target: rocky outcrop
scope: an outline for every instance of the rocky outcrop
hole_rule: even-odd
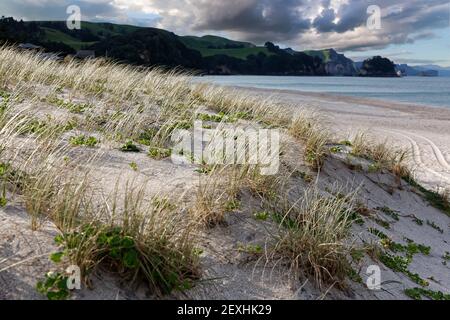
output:
[[[359,71],[359,75],[365,77],[399,77],[400,73],[396,71],[395,65],[392,61],[386,58],[379,56],[375,56],[375,57],[368,59],[363,62],[361,67]]]
[[[353,61],[342,54],[340,54],[333,49],[327,49],[323,50],[315,50],[305,51],[305,53],[312,56],[321,58],[323,60],[326,74],[332,76],[354,76],[358,74],[358,71]]]

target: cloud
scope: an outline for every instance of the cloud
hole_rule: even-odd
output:
[[[201,34],[217,32],[240,39],[260,43],[267,41],[280,42],[298,49],[334,47],[341,50],[361,50],[385,48],[391,44],[413,43],[417,40],[434,37],[433,30],[450,26],[449,20],[450,9],[448,0],[400,0],[394,1],[384,0],[251,0],[141,0],[133,1],[135,5],[157,14],[161,17],[157,26],[185,34],[192,33]],[[367,29],[368,6],[377,4],[381,10],[381,30],[371,30]],[[114,0],[126,4],[129,0]]]
[[[2,0],[0,4],[0,13],[30,20],[61,19],[66,18],[65,9],[69,4],[76,4],[81,7],[84,20],[99,20],[160,27],[182,34],[196,34],[200,35],[210,33],[226,35],[233,38],[261,43],[268,41],[281,43],[299,49],[311,48],[316,49],[332,47],[342,50],[354,50],[359,51],[384,48],[392,44],[412,43],[421,39],[432,38],[437,29],[449,27],[450,9],[448,0],[343,0],[160,0]],[[374,3],[381,8],[381,30],[369,30],[366,25],[368,17],[367,8]]]
[[[69,15],[65,12],[70,5],[76,5],[80,7],[84,19],[88,20],[92,20],[102,16],[109,18],[119,17],[125,14],[118,8],[112,4],[110,0],[2,0],[0,3],[0,11],[2,15],[9,16],[26,20],[65,20]]]
[[[259,39],[266,40],[270,37],[279,40],[288,40],[309,29],[311,24],[310,20],[306,17],[302,11],[302,1],[292,0],[230,0],[226,1],[218,0],[205,2],[196,13],[195,17],[197,21],[192,28],[195,30],[224,30],[237,32],[242,34],[245,38],[253,40]],[[192,1],[195,2],[204,2],[202,1]]]

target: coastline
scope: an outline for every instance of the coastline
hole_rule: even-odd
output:
[[[293,112],[300,107],[314,108],[322,113],[327,127],[340,138],[344,139],[362,130],[377,139],[382,140],[387,139],[400,146],[411,149],[410,161],[418,180],[429,187],[435,189],[450,189],[450,109],[442,107],[418,105],[365,98],[343,96],[324,93],[304,92],[289,90],[279,90],[243,87],[233,86],[234,90],[243,91],[248,94],[269,97],[286,106],[286,109]]]

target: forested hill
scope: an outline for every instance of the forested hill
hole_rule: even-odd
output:
[[[0,43],[31,43],[43,47],[46,51],[66,54],[75,54],[78,49],[94,50],[97,56],[106,56],[117,61],[146,66],[162,66],[173,67],[178,66],[208,74],[288,75],[340,75],[341,69],[337,68],[342,60],[346,63],[344,75],[358,75],[353,67],[352,61],[337,53],[328,51],[323,54],[319,51],[299,52],[289,49],[281,49],[269,41],[263,46],[257,46],[251,43],[230,40],[225,38],[210,35],[202,37],[188,36],[181,37],[171,32],[159,29],[107,23],[100,23],[82,22],[81,30],[70,30],[66,27],[66,23],[61,21],[49,21],[25,22],[3,17],[0,21]],[[340,60],[324,61],[324,56],[335,58]]]

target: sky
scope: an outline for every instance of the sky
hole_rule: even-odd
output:
[[[268,41],[297,50],[334,48],[351,58],[358,61],[374,55],[382,55],[393,59],[396,63],[421,64],[437,64],[450,67],[450,0],[270,0],[0,0],[0,14],[26,20],[64,20],[68,17],[67,6],[76,5],[80,7],[83,20],[109,22],[163,28],[181,35],[202,35],[211,34],[223,36],[236,40],[250,41],[256,44],[263,44]]]

